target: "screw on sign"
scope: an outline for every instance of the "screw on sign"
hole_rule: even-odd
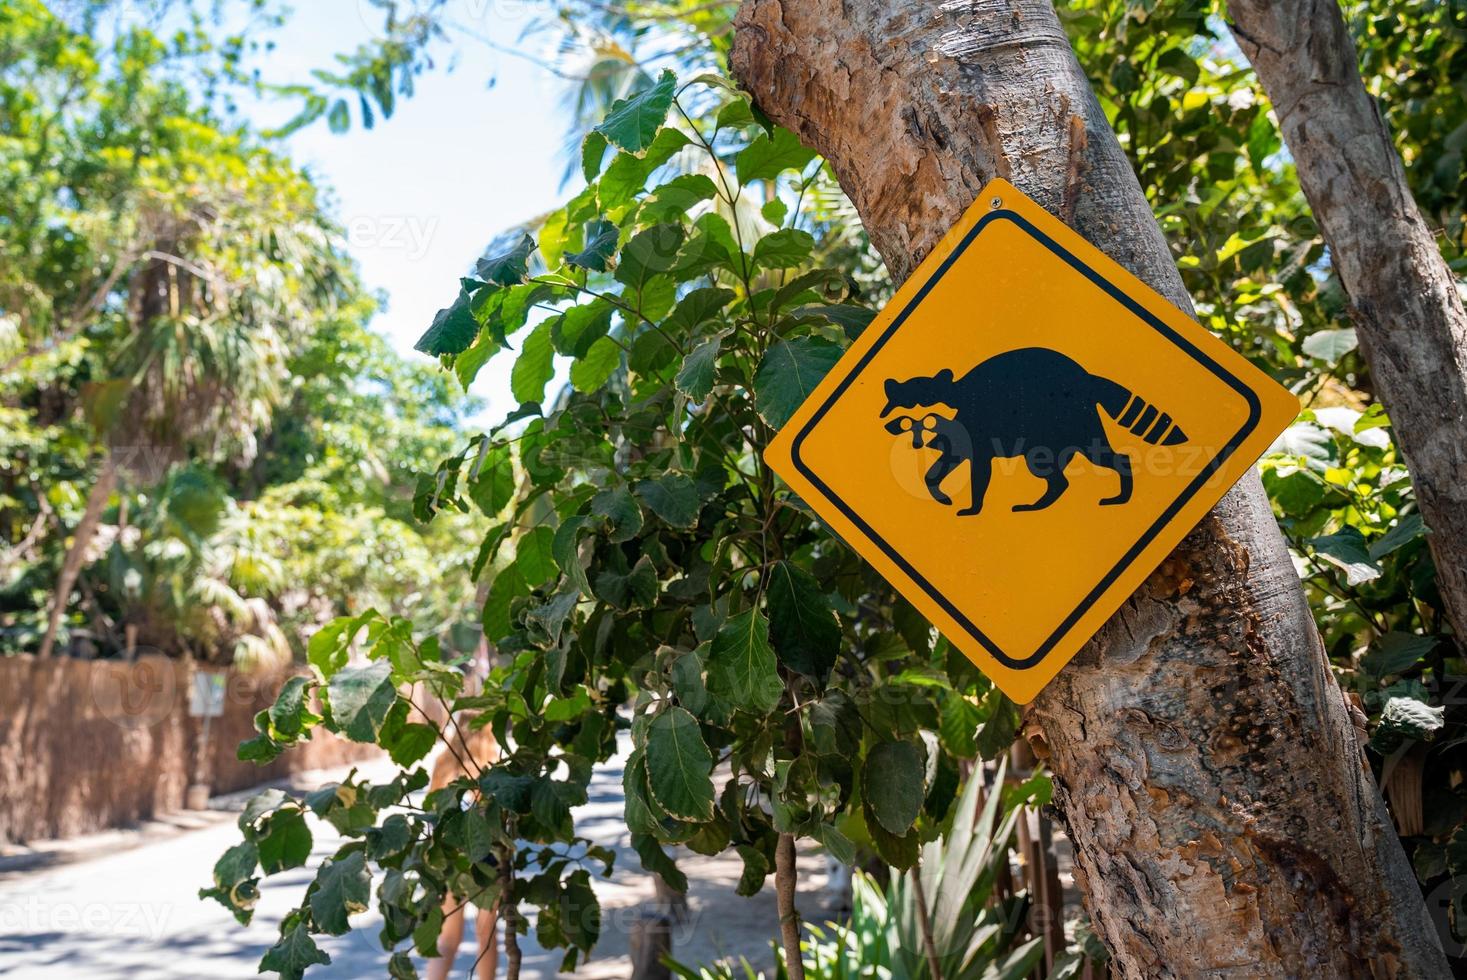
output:
[[[827,375],[767,448],[767,461],[806,502],[919,609],[1012,699],[1027,704],[1298,415],[1297,398],[1005,181],[995,179]]]

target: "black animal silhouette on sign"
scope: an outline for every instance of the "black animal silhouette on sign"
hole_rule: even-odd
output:
[[[893,418],[884,425],[889,433],[910,434],[913,448],[930,447],[941,453],[923,477],[929,494],[942,505],[953,503],[939,484],[964,461],[971,461],[971,502],[959,515],[980,514],[995,459],[1023,457],[1030,471],[1048,482],[1042,497],[1032,503],[1016,505],[1014,511],[1039,511],[1055,503],[1069,486],[1064,470],[1077,454],[1117,473],[1121,484],[1117,494],[1099,501],[1104,505],[1124,504],[1131,498],[1133,483],[1129,457],[1112,449],[1102,425],[1098,409],[1149,444],[1171,446],[1188,441],[1184,432],[1168,415],[1118,383],[1089,372],[1070,358],[1049,349],[1026,348],[995,355],[956,380],[950,368],[934,376],[885,381],[886,405],[881,414],[884,419],[895,409],[946,406],[956,412],[951,419],[932,412],[920,417],[904,415]]]

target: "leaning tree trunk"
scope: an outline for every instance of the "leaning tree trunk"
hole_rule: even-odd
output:
[[[1441,592],[1460,644],[1467,646],[1467,315],[1455,281],[1415,203],[1387,127],[1359,74],[1354,46],[1336,0],[1314,0],[1302,6],[1262,0],[1228,0],[1233,32],[1272,101],[1307,199],[1329,245],[1332,261],[1348,294],[1361,347],[1408,464],[1420,509],[1427,524]]]
[[[1053,770],[1092,917],[1123,976],[1446,976],[1447,968],[1412,875],[1386,816],[1288,555],[1256,474],[1237,485],[1027,711],[1026,730]],[[894,277],[904,280],[993,176],[1008,179],[1184,310],[1192,309],[1161,232],[1047,0],[744,0],[736,21],[733,68],[762,108],[829,159]]]
[[[101,470],[89,494],[83,515],[73,534],[73,541],[66,554],[54,589],[46,627],[38,652],[38,657],[47,658],[51,656],[62,619],[69,604],[70,593],[78,578],[87,552],[98,528],[103,510],[117,484],[117,468],[109,453],[101,464]]]

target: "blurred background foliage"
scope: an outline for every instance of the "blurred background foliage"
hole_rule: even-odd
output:
[[[410,517],[413,476],[452,446],[464,402],[431,367],[407,363],[365,327],[376,300],[360,281],[316,186],[264,139],[207,107],[184,74],[220,61],[187,31],[165,40],[139,26],[103,42],[32,0],[17,0],[0,10],[0,345],[0,646],[10,652],[36,650],[67,552],[79,547],[84,568],[65,601],[59,648],[82,656],[115,656],[146,648],[218,662],[289,664],[309,627],[369,604],[413,616],[428,628],[447,628],[467,609],[473,590],[453,568],[468,559],[451,524],[426,530]],[[90,534],[81,522],[90,501],[99,513]]]

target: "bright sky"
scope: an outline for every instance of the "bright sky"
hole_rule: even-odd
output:
[[[551,209],[568,195],[558,188],[565,164],[560,152],[566,120],[557,103],[566,83],[539,66],[454,33],[451,44],[440,45],[436,67],[418,77],[415,95],[398,101],[394,115],[371,130],[360,128],[354,106],[352,130],[334,135],[322,120],[290,136],[290,155],[332,191],[349,247],[369,288],[386,292],[387,306],[372,323],[405,356],[425,358],[411,349],[438,309],[453,301],[458,277],[468,272],[488,241],[503,230]],[[366,0],[303,0],[286,30],[276,33],[278,49],[262,66],[274,81],[306,80],[310,69],[330,65],[334,53],[354,50],[381,21],[381,11]],[[512,48],[538,6],[515,0],[457,0],[446,7],[451,21]],[[515,405],[507,390],[511,356],[499,355],[481,373],[473,391],[488,400],[485,421],[496,421]],[[261,126],[277,125],[291,115],[291,107],[266,103],[246,111]],[[532,37],[528,51],[539,55],[546,42]]]

